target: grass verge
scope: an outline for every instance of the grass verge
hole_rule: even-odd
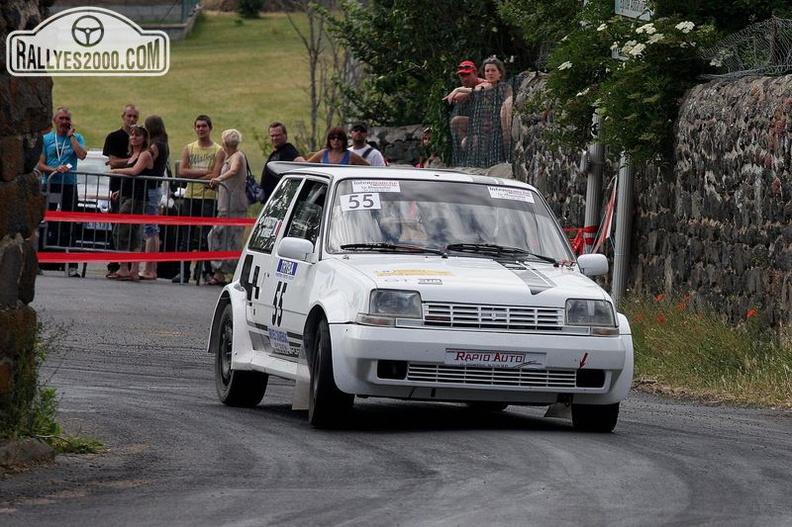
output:
[[[632,298],[625,301],[622,307],[632,326],[635,351],[636,387],[641,390],[690,398],[710,404],[726,403],[735,405],[792,408],[792,342],[784,333],[769,330],[762,320],[761,313],[753,309],[746,313],[744,321],[735,327],[712,306],[702,305],[689,296],[677,297],[661,294],[654,298]]]
[[[20,351],[14,370],[14,378],[8,390],[4,392],[0,409],[0,440],[12,441],[29,437],[44,440],[58,453],[97,453],[105,451],[104,445],[97,439],[79,436],[65,436],[57,421],[58,401],[56,390],[40,378],[40,368],[49,355],[59,348],[67,331],[65,325],[52,323],[44,324],[40,322],[18,330],[25,333],[24,345],[18,347]]]

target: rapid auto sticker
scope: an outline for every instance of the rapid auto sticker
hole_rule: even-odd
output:
[[[526,189],[522,189],[505,187],[500,187],[488,186],[490,197],[494,199],[501,199],[526,202],[529,203],[535,203],[532,191]]]
[[[289,281],[294,280],[298,267],[298,263],[288,260],[280,259],[277,266],[276,271],[276,276],[282,279]]]
[[[370,193],[393,192],[400,192],[400,185],[399,181],[360,180],[354,180],[352,183],[353,192],[358,193]]]

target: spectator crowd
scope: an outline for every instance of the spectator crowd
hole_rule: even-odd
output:
[[[107,134],[102,151],[106,159],[110,191],[111,213],[160,215],[174,184],[178,191],[180,216],[202,218],[245,218],[251,204],[245,190],[250,167],[247,157],[241,148],[242,135],[237,129],[226,129],[220,135],[220,145],[212,139],[213,123],[209,115],[199,114],[192,123],[196,139],[182,148],[175,165],[175,179],[171,179],[170,147],[164,121],[158,114],[147,117],[144,125],[139,125],[140,114],[136,105],[128,104],[122,110],[120,128]],[[55,109],[52,129],[43,135],[42,151],[37,167],[51,210],[76,211],[78,202],[77,177],[80,161],[85,159],[88,153],[84,137],[77,132],[70,109],[62,106]],[[306,159],[288,139],[286,125],[277,121],[269,124],[268,131],[273,150],[265,163],[260,180],[262,202],[268,198],[278,183],[278,177],[267,165],[274,161],[387,166],[384,156],[367,141],[368,128],[365,123],[356,123],[350,129],[352,145],[343,126],[330,128],[322,149]],[[176,234],[178,252],[207,251],[236,251],[242,249],[244,227],[228,225],[178,226]],[[159,224],[115,223],[109,249],[125,253],[158,253],[162,247]],[[236,260],[194,261],[186,260],[171,279],[175,283],[186,283],[192,280],[210,285],[225,285],[228,276],[234,272]],[[107,279],[123,281],[155,280],[159,278],[156,260],[142,264],[137,260],[132,262],[112,262],[107,265]],[[63,222],[49,227],[47,239],[40,241],[43,247],[68,247],[74,238],[75,223]],[[66,265],[69,276],[80,277],[76,262]]]

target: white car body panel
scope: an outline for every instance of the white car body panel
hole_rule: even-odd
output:
[[[399,254],[376,252],[329,253],[323,243],[330,212],[327,206],[322,221],[322,236],[308,262],[279,257],[277,250],[284,233],[279,231],[271,253],[244,250],[232,282],[224,288],[217,305],[214,326],[225,304],[232,304],[234,323],[232,370],[254,370],[297,381],[294,408],[304,408],[309,373],[303,339],[311,329],[309,315],[318,311],[329,323],[335,383],[342,392],[363,396],[446,401],[489,401],[513,404],[553,404],[562,399],[576,403],[601,405],[617,403],[628,395],[633,373],[633,349],[629,324],[624,316],[616,313],[616,329],[610,334],[595,335],[588,327],[567,325],[564,315],[567,299],[588,299],[613,304],[608,294],[569,261],[556,265],[530,258],[502,260],[474,255]],[[500,310],[529,308],[558,314],[557,326],[526,329],[489,327],[467,328],[433,326],[420,319],[405,320],[393,327],[360,324],[358,316],[368,312],[371,291],[379,289],[418,291],[425,314],[428,304],[480,307],[483,324],[500,324]],[[532,364],[518,368],[482,368],[491,373],[491,381],[463,376],[456,365],[446,363],[450,353],[465,352],[523,354]],[[537,191],[524,183],[465,174],[443,174],[447,181],[469,181]],[[382,168],[370,172],[372,180],[386,174],[388,179],[427,179],[431,172]],[[379,361],[395,361],[408,365],[406,378],[382,378],[378,373]],[[602,370],[604,381],[598,386],[576,385],[576,379],[582,371]],[[299,167],[299,172],[326,175],[325,168]],[[328,179],[331,199],[339,172],[333,171]],[[358,177],[367,169],[344,169]]]

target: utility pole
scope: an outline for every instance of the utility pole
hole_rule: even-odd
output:
[[[632,227],[634,172],[630,153],[623,152],[621,156],[618,177],[616,213],[616,228],[614,252],[614,265],[611,295],[617,307],[625,294],[630,261],[630,247]]]
[[[596,236],[599,229],[599,223],[601,207],[602,183],[602,178],[604,163],[604,146],[600,140],[601,136],[600,117],[596,110],[592,117],[592,133],[594,140],[588,147],[587,187],[583,236],[585,253],[590,253],[593,248]]]

